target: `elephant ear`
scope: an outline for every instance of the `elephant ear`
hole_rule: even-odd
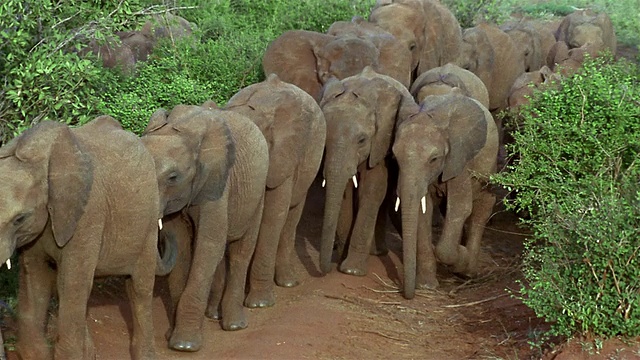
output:
[[[478,26],[464,30],[463,39],[472,49],[471,58],[466,60],[464,64],[460,66],[471,71],[480,78],[488,89],[491,88],[492,71],[492,67],[495,62],[495,52],[489,38],[484,30]]]
[[[212,100],[207,100],[200,106],[203,108],[210,110],[214,110],[219,109],[219,108],[216,102]]]
[[[377,96],[373,97],[375,100],[375,134],[372,140],[371,149],[368,161],[369,168],[373,168],[385,158],[389,151],[394,134],[397,120],[401,117],[407,117],[412,108],[416,106],[415,102],[408,92],[403,93],[390,82],[382,78],[373,78],[368,85],[370,89],[375,89]]]
[[[174,129],[183,135],[190,147],[197,153],[196,158],[197,170],[192,186],[192,193],[191,204],[198,205],[210,201],[215,201],[221,198],[224,192],[231,169],[235,162],[236,149],[231,132],[227,124],[227,118],[231,116],[241,116],[231,112],[216,110],[211,111],[203,109],[198,110],[173,125]]]
[[[467,163],[473,159],[481,150],[485,146],[487,134],[487,121],[492,120],[487,118],[488,112],[478,103],[467,97],[459,94],[451,94],[445,98],[439,105],[448,108],[437,111],[447,111],[449,119],[448,123],[446,127],[448,136],[449,146],[449,152],[446,159],[442,175],[442,181],[446,181],[461,174]],[[439,106],[436,102],[435,106]]]
[[[343,82],[332,76],[325,84],[322,90],[321,101],[319,102],[321,108],[328,102],[342,94],[346,91]]]
[[[153,132],[165,126],[168,122],[167,118],[168,118],[168,111],[162,108],[155,111],[152,115],[144,131],[143,130],[143,135]]]
[[[282,184],[285,180],[293,175],[301,162],[303,153],[303,147],[308,136],[309,130],[309,125],[308,118],[313,115],[307,111],[309,110],[301,107],[293,111],[293,107],[285,105],[290,104],[300,105],[300,101],[281,101],[282,105],[277,107],[274,114],[273,126],[267,139],[269,146],[269,167],[266,185],[269,188],[275,188]]]

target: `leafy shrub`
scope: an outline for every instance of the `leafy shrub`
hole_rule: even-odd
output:
[[[499,24],[509,19],[511,8],[509,0],[482,0],[478,1],[456,0],[443,0],[442,3],[449,8],[458,20],[460,24],[463,28],[473,27],[478,23],[484,21]]]
[[[532,228],[533,234],[527,243],[524,259],[524,274],[527,284],[521,287],[522,300],[540,316],[553,323],[550,335],[571,335],[576,333],[607,337],[640,335],[640,312],[637,306],[640,302],[640,136],[640,86],[638,65],[622,62],[614,62],[607,57],[587,61],[582,70],[564,82],[560,88],[536,94],[523,112],[524,124],[514,133],[515,143],[509,152],[519,154],[519,158],[509,171],[494,177],[497,182],[517,192],[517,197],[510,206],[529,210],[532,218],[524,222]]]

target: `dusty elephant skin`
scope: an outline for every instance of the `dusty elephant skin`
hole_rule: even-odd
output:
[[[489,175],[495,173],[498,147],[497,129],[489,111],[476,100],[457,93],[450,93],[443,95],[435,95],[425,98],[418,112],[399,124],[392,150],[399,164],[398,192],[402,216],[403,262],[404,266],[404,297],[413,298],[416,288],[433,288],[438,286],[435,257],[432,245],[432,217],[435,197],[445,196],[447,205],[442,234],[435,248],[435,254],[440,262],[453,267],[454,272],[470,275],[476,274],[478,256],[484,227],[491,214],[496,199],[487,185]],[[463,240],[463,229],[466,225],[466,232]]]
[[[390,148],[396,121],[404,116],[409,108],[416,105],[412,97],[403,85],[387,76],[375,73],[371,68],[366,67],[361,74],[340,81],[334,80],[325,86],[323,98],[320,105],[324,113],[327,124],[326,152],[323,173],[326,183],[326,196],[321,240],[320,261],[321,271],[326,274],[331,270],[332,251],[336,234],[341,244],[350,241],[346,258],[339,266],[340,271],[353,275],[366,275],[366,263],[371,245],[378,212],[386,194],[388,176],[386,159]],[[352,192],[356,192],[357,202],[357,210],[352,214]]]
[[[412,84],[410,90],[411,95],[415,98],[416,102],[420,103],[424,98],[430,95],[442,95],[450,92],[457,88],[461,90],[464,95],[471,97],[477,100],[484,106],[488,108],[489,104],[489,95],[486,87],[480,78],[470,71],[451,63],[445,65],[431,69],[421,74]]]
[[[341,79],[357,74],[368,65],[378,72],[397,78],[408,87],[410,75],[407,59],[408,53],[398,49],[395,39],[372,34],[364,36],[364,33],[369,33],[371,29],[365,30],[363,24],[363,30],[349,30],[336,36],[311,31],[297,30],[286,31],[268,45],[262,60],[263,69],[265,74],[274,73],[283,81],[297,86],[312,96],[318,103],[321,99],[323,85],[332,77]],[[390,55],[391,51],[396,51],[397,58]]]
[[[175,249],[163,259],[159,257],[156,244],[160,211],[153,159],[136,136],[123,130],[112,117],[102,116],[79,128],[71,129],[66,124],[45,121],[28,130],[0,149],[0,239],[0,258],[4,263],[17,246],[19,250],[20,269],[18,335],[17,349],[21,357],[27,359],[90,359],[95,358],[94,346],[86,324],[87,303],[95,275],[131,275],[125,282],[133,313],[133,328],[132,357],[138,359],[152,359],[155,355],[151,307],[155,273],[164,274],[169,272],[175,260]],[[48,346],[45,334],[49,301],[56,293],[59,300],[56,338],[53,351]]]
[[[536,21],[528,21],[521,19],[522,20],[507,23],[500,26],[500,29],[509,35],[514,42],[519,52],[524,65],[524,70],[527,72],[536,71],[546,64],[546,59],[550,49],[555,44],[556,40],[554,33],[548,28]]]
[[[241,114],[252,120],[260,129],[269,144],[269,169],[267,177],[263,216],[249,278],[249,293],[244,304],[250,308],[271,306],[275,304],[273,283],[283,287],[292,287],[298,285],[298,281],[293,273],[291,258],[295,246],[296,229],[301,217],[308,191],[318,171],[324,150],[326,133],[326,123],[321,109],[312,97],[297,87],[279,80],[276,74],[271,74],[265,81],[251,85],[239,91],[227,103],[225,109]]]
[[[212,307],[216,309],[221,308],[223,330],[238,330],[247,327],[247,322],[243,306],[247,272],[255,247],[261,220],[269,160],[268,145],[260,130],[252,121],[237,113],[196,106],[178,105],[170,113],[160,108],[151,118],[141,140],[154,157],[162,212],[167,215],[185,210],[195,225],[195,235],[192,261],[180,261],[169,276],[170,288],[174,291],[171,295],[177,306],[175,310],[175,324],[169,340],[170,348],[182,351],[198,351],[202,344],[202,325],[217,266],[221,278],[225,279],[225,262],[221,262],[226,248],[229,258],[229,275],[224,286],[224,297],[220,291],[214,295]],[[181,286],[176,282],[186,278],[187,282]],[[188,243],[178,239],[179,244]]]
[[[556,35],[557,41],[563,41],[568,45],[569,49],[578,48],[589,45],[598,53],[603,50],[607,50],[615,55],[617,47],[617,39],[609,16],[605,13],[596,13],[590,9],[585,10],[579,10],[567,15],[559,25]]]
[[[413,73],[417,75],[435,67],[441,66],[454,61],[458,58],[462,41],[460,25],[452,12],[438,1],[430,0],[378,0],[370,13],[369,21],[379,26],[394,35],[411,53],[412,59],[411,68]]]

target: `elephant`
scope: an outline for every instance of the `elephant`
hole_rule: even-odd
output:
[[[103,44],[99,44],[97,40],[94,39],[90,41],[87,46],[81,49],[77,54],[81,57],[85,57],[87,54],[92,53],[100,59],[103,67],[111,69],[118,69],[125,75],[130,76],[135,73],[136,58],[132,49],[115,38],[110,38]]]
[[[547,27],[535,21],[528,21],[522,20],[507,23],[500,26],[500,29],[509,35],[520,52],[524,65],[524,71],[529,72],[538,70],[546,64],[547,56],[551,47],[555,44],[556,40],[554,33]]]
[[[416,104],[407,89],[397,81],[387,76],[376,73],[371,67],[366,67],[360,74],[341,80],[334,79],[326,84],[320,106],[324,113],[327,125],[327,132],[323,176],[326,182],[326,192],[320,251],[320,270],[325,274],[331,270],[332,251],[336,234],[340,242],[350,237],[347,257],[340,265],[339,270],[344,273],[361,276],[366,274],[366,263],[372,243],[377,214],[386,195],[388,175],[387,170],[387,161],[396,121],[404,117],[408,108]],[[350,219],[351,215],[344,217],[341,213],[351,212],[352,191],[356,193],[357,201],[357,211],[354,222],[347,220],[347,226],[339,226],[339,219]]]
[[[274,73],[283,81],[294,84],[312,96],[318,103],[321,99],[323,85],[329,78],[334,77],[340,79],[357,74],[366,66],[371,66],[382,73],[386,73],[390,76],[402,76],[401,81],[409,76],[400,74],[394,63],[390,64],[380,64],[380,51],[371,37],[361,37],[350,34],[335,36],[311,31],[299,30],[291,30],[283,33],[268,45],[262,60],[264,74]]]
[[[489,95],[486,87],[480,78],[470,71],[451,63],[445,65],[431,69],[421,74],[412,84],[410,90],[411,95],[415,98],[416,102],[420,103],[423,99],[429,95],[439,95],[447,93],[451,91],[455,88],[462,90],[464,94],[477,100],[484,106],[488,108],[489,104]]]
[[[605,13],[596,13],[590,9],[585,10],[578,10],[566,16],[560,24],[557,31],[556,36],[557,40],[566,42],[569,48],[579,48],[591,43],[597,53],[604,50],[610,51],[612,55],[616,55],[617,41],[613,26],[609,16]]]
[[[371,41],[379,51],[378,65],[377,72],[387,75],[398,81],[408,88],[412,82],[411,65],[411,53],[395,36],[378,26],[360,17],[356,16],[350,21],[337,21],[332,24],[327,31],[327,34],[339,37],[347,35],[366,39]],[[324,78],[325,83],[329,78]]]
[[[156,39],[163,39],[167,38],[173,40],[181,39],[192,35],[195,25],[181,17],[167,12],[162,14],[154,14],[150,20],[149,20],[143,25],[142,32],[151,36]]]
[[[158,250],[158,220],[161,214],[153,159],[136,136],[124,130],[116,120],[108,116],[101,116],[84,125],[73,129],[61,122],[43,121],[27,130],[0,149],[0,260],[7,261],[15,249],[19,249],[18,334],[17,351],[23,359],[95,359],[95,350],[86,322],[87,304],[95,276],[128,275],[126,286],[133,317],[132,357],[136,359],[151,359],[155,357],[152,314],[152,300],[155,275],[166,275],[176,263],[176,248],[165,242],[165,254],[161,257]],[[57,336],[52,350],[44,336],[50,299],[56,295],[58,299]]]
[[[496,126],[489,111],[476,100],[455,91],[441,95],[432,95],[425,98],[416,112],[398,124],[392,150],[399,167],[397,194],[402,216],[403,263],[404,269],[403,296],[408,299],[414,298],[416,288],[434,288],[438,286],[436,275],[436,257],[441,262],[452,267],[454,272],[470,275],[476,274],[480,243],[485,225],[491,214],[495,199],[487,184],[490,175],[496,172],[496,161],[498,149],[498,136]],[[434,203],[440,197],[446,198],[446,211],[441,238],[435,247],[435,257],[432,242],[432,219]],[[465,238],[461,245],[464,232]]]
[[[128,47],[133,53],[135,61],[147,61],[149,56],[153,51],[156,41],[154,37],[144,31],[120,31],[115,34],[120,38],[122,45]]]
[[[412,80],[422,73],[432,68],[444,65],[457,59],[461,50],[462,40],[462,31],[459,23],[451,11],[437,0],[378,0],[370,13],[368,20],[391,33],[412,53],[411,67],[413,75]]]
[[[489,111],[496,112],[506,109],[509,91],[516,78],[526,71],[517,47],[511,37],[495,25],[482,23],[474,27],[465,29],[463,33],[463,45],[460,55],[455,64],[476,74],[484,83],[489,93]]]
[[[269,145],[269,167],[266,185],[263,216],[249,278],[249,291],[244,305],[251,308],[272,306],[275,302],[273,283],[283,287],[291,287],[299,285],[289,261],[294,249],[297,226],[301,217],[308,191],[318,172],[324,151],[326,132],[326,123],[321,109],[312,97],[294,85],[281,81],[276,74],[270,74],[265,81],[251,85],[239,91],[225,104],[225,110],[241,114],[252,120],[261,130]]]
[[[548,66],[544,65],[539,70],[522,73],[515,81],[510,91],[508,101],[509,111],[517,113],[519,108],[524,105],[529,103],[529,100],[535,89],[540,89],[552,83],[559,83],[561,79],[560,75],[552,71]]]
[[[547,60],[552,70],[564,77],[570,76],[580,68],[581,68],[586,56],[594,58],[599,54],[599,46],[591,43],[587,43],[577,48],[570,48],[565,41],[558,41],[552,48],[548,56]]]
[[[141,138],[155,161],[157,181],[160,193],[161,212],[164,216],[185,210],[195,225],[194,252],[190,264],[177,266],[168,278],[188,279],[179,294],[172,294],[173,299],[179,298],[175,312],[175,323],[169,339],[169,348],[181,351],[198,351],[202,344],[202,327],[209,294],[216,270],[227,250],[230,261],[229,277],[224,288],[224,296],[219,295],[223,317],[222,328],[226,330],[239,330],[248,326],[243,306],[246,278],[251,258],[255,249],[262,213],[269,161],[268,145],[259,128],[249,119],[235,112],[218,110],[192,105],[178,105],[169,112],[161,108],[153,114]],[[181,287],[171,286],[174,290]]]

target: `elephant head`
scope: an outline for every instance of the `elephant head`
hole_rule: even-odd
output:
[[[225,120],[235,114],[218,110],[209,110],[199,106],[178,105],[169,113],[163,109],[156,111],[152,116],[142,137],[143,142],[154,158],[160,194],[160,201],[163,215],[174,213],[189,205],[198,205],[208,201],[214,201],[221,198],[226,188],[230,170],[235,161],[236,148]]]
[[[451,63],[428,70],[420,75],[411,86],[410,91],[419,104],[424,98],[430,95],[442,95],[452,91],[457,88],[461,90],[464,95],[474,98],[487,107],[489,106],[489,96],[486,87],[480,78],[470,71]]]
[[[519,22],[509,23],[499,27],[512,38],[519,51],[523,60],[524,68],[526,72],[534,71],[539,69],[546,63],[546,56],[549,49],[545,40],[542,36],[554,36],[549,32],[544,32],[524,21],[517,21]]]
[[[371,68],[367,67],[360,74],[341,80],[332,80],[326,84],[320,105],[324,113],[327,125],[325,160],[323,172],[327,187],[321,246],[321,270],[325,273],[330,271],[331,256],[343,194],[350,179],[355,176],[361,167],[373,168],[383,162],[389,151],[397,119],[405,118],[412,111],[417,111],[417,106],[404,86],[392,78],[375,73]]]
[[[560,78],[558,74],[553,73],[551,69],[545,65],[538,70],[524,73],[516,79],[511,89],[508,102],[510,110],[516,110],[520,107],[528,103],[530,98],[533,93],[534,89],[539,89],[544,84],[548,84],[553,81],[559,82]]]
[[[397,130],[392,151],[399,165],[398,194],[401,201],[404,275],[404,295],[408,298],[413,298],[416,286],[416,270],[418,214],[421,208],[423,213],[431,214],[432,209],[425,209],[432,204],[429,193],[430,185],[447,181],[462,175],[471,160],[473,160],[485,145],[487,137],[488,121],[493,122],[489,113],[479,102],[456,92],[443,95],[428,96],[421,105],[420,112],[399,124]],[[437,285],[434,271],[433,278],[425,283],[418,283],[418,287]],[[424,274],[418,274],[419,282],[425,281]],[[430,226],[431,217],[427,215],[426,220]],[[425,245],[431,252],[431,243]],[[426,231],[431,231],[429,226]]]
[[[88,199],[93,180],[93,166],[89,157],[83,153],[80,145],[73,135],[68,126],[59,122],[44,121],[27,130],[0,149],[0,226],[0,260],[4,262],[9,259],[15,249],[32,241],[40,235],[49,220],[57,246],[63,247],[70,240],[83,213]]]
[[[565,41],[570,48],[579,48],[588,45],[595,49],[596,53],[602,50],[608,49],[613,55],[616,52],[617,42],[616,36],[609,16],[605,13],[596,13],[589,9],[585,10],[579,10],[566,16],[561,23],[558,29],[557,36],[558,41]]]
[[[357,74],[367,65],[377,67],[379,52],[375,45],[370,40],[353,36],[337,37],[312,31],[292,30],[283,33],[268,46],[265,52],[262,63],[265,74],[275,73],[283,81],[297,86],[312,96],[318,103],[321,99],[324,82],[332,76],[342,78]]]

